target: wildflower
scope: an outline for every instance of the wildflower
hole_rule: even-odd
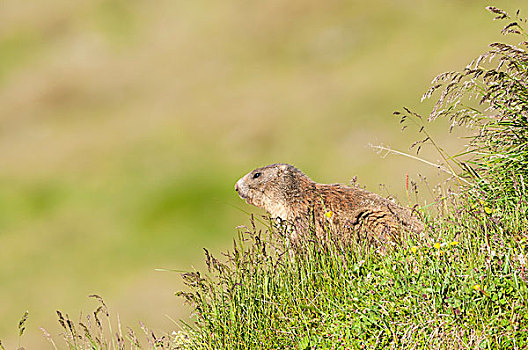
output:
[[[494,211],[488,206],[486,202],[480,199],[479,202],[483,208],[485,213],[489,215],[490,214]]]
[[[412,253],[416,253],[418,249],[418,247],[416,246],[414,246],[410,248],[410,250]]]
[[[331,219],[333,216],[333,212],[330,210],[328,210],[325,214],[325,216],[329,219]]]
[[[459,244],[459,242],[458,241],[454,241],[450,243],[451,246],[455,246]]]
[[[474,285],[473,289],[476,291],[480,292],[486,296],[489,296],[487,292],[486,291],[486,287],[482,288],[479,284],[475,284],[477,285]]]
[[[439,249],[440,249],[441,245],[439,242],[437,242],[434,244],[434,248]]]

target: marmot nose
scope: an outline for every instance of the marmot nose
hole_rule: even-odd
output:
[[[235,183],[235,191],[238,192],[239,190],[238,183]]]

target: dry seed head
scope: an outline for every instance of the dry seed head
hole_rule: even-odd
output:
[[[101,304],[100,308],[102,308],[103,309],[105,314],[108,318],[109,314],[109,312],[107,307],[102,297],[98,295],[94,294],[88,296],[91,298],[94,298],[98,300]]]
[[[494,20],[498,20],[503,19],[509,17],[507,13],[504,11],[496,7],[492,6],[487,6],[486,9],[491,12],[498,15],[498,16],[495,17]]]
[[[28,319],[29,315],[29,311],[26,311],[23,315],[20,321],[19,322],[18,326],[19,332],[19,336],[20,336],[24,333],[25,329],[25,324]]]
[[[127,327],[129,339],[133,344],[135,346],[138,348],[140,347],[140,344],[138,339],[133,330],[129,327]]]
[[[59,320],[58,321],[61,326],[66,330],[67,330],[66,324],[65,324],[63,315],[62,314],[58,309],[56,312],[59,318]]]
[[[76,338],[77,334],[75,327],[73,323],[69,318],[67,314],[66,317],[66,322],[71,333],[74,338],[75,336]]]

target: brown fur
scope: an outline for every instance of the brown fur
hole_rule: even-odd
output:
[[[236,182],[235,189],[241,198],[245,199],[248,203],[264,209],[269,213],[272,218],[279,218],[293,225],[297,236],[312,226],[318,235],[322,234],[326,227],[335,228],[335,232],[345,236],[359,232],[366,233],[368,238],[377,242],[398,241],[402,228],[418,233],[423,230],[423,224],[415,217],[409,208],[404,208],[376,194],[357,187],[351,187],[339,184],[320,184],[313,181],[298,169],[288,164],[272,164],[252,171]]]

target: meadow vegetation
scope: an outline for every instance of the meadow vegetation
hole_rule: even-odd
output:
[[[480,0],[388,1],[322,1],[158,0],[31,1],[3,0],[0,15],[0,238],[0,301],[0,336],[7,347],[17,343],[14,330],[21,313],[30,310],[30,325],[23,336],[26,347],[37,348],[43,340],[37,324],[53,334],[60,331],[54,312],[58,307],[74,315],[93,306],[87,295],[99,293],[127,325],[138,318],[156,330],[168,329],[173,323],[158,310],[164,310],[174,319],[185,318],[189,313],[171,291],[183,288],[178,275],[156,272],[155,268],[204,268],[201,250],[204,246],[216,254],[229,247],[234,225],[246,221],[249,208],[233,191],[233,182],[250,168],[279,161],[295,164],[319,182],[346,182],[354,176],[371,191],[405,198],[405,175],[422,174],[435,184],[437,171],[401,157],[388,157],[382,162],[367,145],[383,142],[401,150],[408,145],[409,135],[394,131],[398,121],[387,116],[404,101],[417,101],[435,73],[465,64],[468,58],[482,52],[489,41],[501,38],[497,25],[490,24]],[[447,149],[457,149],[462,142],[444,132],[442,122],[430,127]],[[499,0],[516,9],[526,0]]]
[[[232,212],[219,207],[232,192],[233,173],[226,168],[237,164],[244,173],[249,158],[269,159],[283,148],[290,150],[286,157],[314,157],[320,172],[337,172],[327,164],[343,164],[343,157],[354,151],[366,129],[355,128],[359,121],[368,129],[370,116],[384,113],[380,103],[367,96],[385,94],[384,105],[401,101],[405,88],[391,94],[390,81],[410,80],[397,75],[397,69],[379,70],[386,58],[379,52],[351,61],[346,47],[329,43],[345,43],[360,52],[388,40],[403,46],[416,29],[377,34],[354,43],[347,28],[315,42],[310,40],[318,30],[304,32],[289,16],[301,11],[292,4],[288,11],[269,12],[278,18],[267,28],[265,20],[245,22],[234,7],[207,18],[200,17],[202,2],[181,6],[182,27],[190,28],[194,18],[210,49],[228,52],[218,60],[199,60],[210,55],[176,29],[171,32],[174,46],[167,45],[164,21],[147,31],[153,40],[136,47],[143,23],[156,23],[156,13],[147,11],[144,19],[140,1],[126,10],[121,2],[100,1],[94,13],[79,13],[64,7],[64,17],[72,13],[81,25],[72,25],[57,14],[45,33],[59,36],[55,49],[42,45],[39,31],[14,32],[21,42],[0,68],[0,83],[8,84],[17,70],[32,62],[31,49],[46,53],[48,61],[61,57],[70,45],[77,47],[71,33],[95,26],[116,50],[110,53],[107,42],[91,41],[87,62],[73,54],[69,74],[52,67],[40,68],[0,96],[5,101],[30,101],[25,104],[2,103],[3,112],[24,116],[5,127],[13,132],[5,141],[14,150],[1,155],[7,170],[0,182],[2,243],[11,248],[2,257],[2,280],[16,281],[2,295],[9,313],[33,292],[42,304],[60,304],[65,295],[76,299],[71,290],[121,282],[149,262],[148,271],[177,259],[191,262],[191,250],[226,239],[226,222],[233,222]],[[439,348],[526,348],[528,344],[526,253],[528,133],[527,44],[497,44],[463,70],[440,75],[425,97],[437,100],[428,118],[407,108],[395,113],[402,123],[424,135],[413,147],[418,151],[435,150],[444,161],[436,167],[446,174],[444,183],[431,187],[424,181],[408,181],[405,187],[410,206],[418,203],[427,228],[423,235],[402,234],[402,243],[382,253],[359,242],[343,243],[330,238],[322,242],[306,236],[302,250],[290,255],[286,233],[258,215],[238,231],[233,247],[220,258],[206,250],[206,272],[198,270],[183,274],[185,290],[177,293],[190,303],[193,314],[190,322],[169,324],[179,331],[155,332],[141,324],[139,331],[123,326],[119,317],[114,317],[100,297],[95,312],[76,318],[58,312],[60,334],[44,325],[42,332],[52,348],[89,349],[156,348],[256,349]],[[327,5],[315,5],[298,16],[321,27],[360,12],[353,6],[344,10]],[[127,312],[141,307],[158,316],[164,312],[159,309],[159,285],[147,279],[125,290],[128,294],[152,296],[153,304],[129,301],[120,311]],[[469,131],[463,152],[451,154],[433,134],[439,125]],[[508,21],[504,31],[527,40],[523,20],[491,7],[497,17]],[[275,125],[296,107],[304,120],[298,124],[293,117],[275,133]],[[28,319],[25,313],[18,327],[18,347],[24,344]],[[49,73],[60,75],[52,90],[39,90]],[[45,125],[54,137],[23,138]],[[181,114],[193,120],[179,119],[155,106],[184,109]],[[153,73],[153,66],[166,67],[168,57],[178,57],[180,65]],[[358,85],[344,90],[343,74],[353,74]],[[247,71],[260,70],[265,64],[267,75],[248,80]],[[198,76],[190,74],[189,63],[204,62]],[[369,163],[355,153],[354,168],[366,168]],[[233,36],[248,47],[223,46],[219,43],[232,42]],[[220,26],[233,12],[238,14],[231,26]],[[409,8],[396,4],[392,10],[407,16]],[[395,16],[375,15],[379,26]],[[26,147],[35,149],[35,155],[15,151]],[[227,119],[213,117],[222,107]],[[40,288],[26,288],[25,277]],[[123,110],[122,98],[135,101]],[[351,95],[364,106],[349,105]],[[144,62],[143,52],[158,53]],[[208,129],[220,130],[224,136],[217,138]],[[220,153],[233,158],[219,164]],[[250,45],[255,37],[261,39],[259,48]],[[127,51],[130,62],[122,64],[122,54]],[[336,140],[337,144],[318,143],[313,140]],[[308,102],[315,100],[321,110],[314,110]],[[352,111],[364,119],[349,120]],[[439,17],[435,9],[429,11],[430,19]],[[435,58],[440,50],[425,48]],[[447,41],[463,48],[470,43]],[[109,70],[124,78],[110,79]],[[388,168],[406,163],[390,161]],[[433,203],[423,204],[424,197],[433,198]],[[440,38],[426,38],[431,46]],[[38,110],[43,121],[31,116]],[[376,172],[381,182],[387,173]],[[173,86],[174,75],[182,78]],[[76,118],[65,120],[71,111]],[[250,123],[241,124],[251,114]],[[293,33],[285,39],[281,33]]]
[[[419,348],[468,349],[523,349],[528,347],[528,278],[526,268],[528,236],[527,197],[528,163],[528,37],[523,28],[527,21],[517,16],[513,18],[500,9],[488,7],[500,19],[509,21],[502,32],[521,36],[523,41],[517,45],[493,43],[489,52],[477,58],[462,71],[442,74],[433,81],[433,87],[423,96],[429,98],[440,90],[435,106],[427,119],[448,118],[452,128],[467,127],[473,132],[468,138],[465,151],[455,155],[448,154],[428,135],[424,117],[408,109],[396,113],[403,123],[418,123],[426,137],[413,145],[418,149],[425,143],[432,143],[446,162],[442,166],[450,175],[450,181],[440,184],[435,208],[421,208],[427,229],[420,236],[403,233],[403,242],[383,253],[360,242],[338,242],[329,227],[327,240],[305,237],[302,248],[291,254],[286,234],[272,223],[257,225],[254,219],[248,227],[241,228],[237,239],[225,258],[217,259],[206,251],[207,273],[191,272],[183,275],[189,291],[178,293],[193,305],[196,321],[195,327],[189,326],[188,348],[227,349],[272,349],[289,348],[302,349]]]

